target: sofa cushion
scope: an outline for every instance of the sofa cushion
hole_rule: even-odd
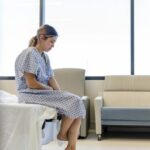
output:
[[[140,91],[105,91],[103,94],[104,102],[104,106],[115,107],[141,107],[139,108],[143,107],[146,108],[144,107],[149,107],[150,109],[150,92]]]
[[[121,121],[150,121],[150,108],[115,108],[107,107],[103,107],[101,110],[101,114],[102,120],[113,120],[116,121],[114,120],[118,121],[116,120]]]

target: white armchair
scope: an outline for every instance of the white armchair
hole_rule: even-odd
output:
[[[85,96],[85,71],[84,69],[74,68],[61,68],[57,69],[54,69],[54,73],[55,77],[61,88],[61,89],[75,94],[80,96],[82,99],[84,103],[86,110],[86,118],[82,120],[80,131],[80,137],[81,137],[85,138],[88,134],[89,124],[89,103],[90,101],[88,96]]]

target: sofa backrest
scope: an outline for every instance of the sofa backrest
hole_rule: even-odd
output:
[[[150,76],[146,75],[114,75],[110,76],[106,76],[105,78],[104,85],[104,90],[103,94],[104,100],[104,105],[110,107],[150,107]]]

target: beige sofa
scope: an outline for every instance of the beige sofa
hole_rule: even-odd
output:
[[[102,126],[117,125],[122,126],[126,125],[127,126],[150,126],[150,76],[138,75],[115,75],[113,76],[106,76],[104,82],[104,86],[103,95],[101,96],[96,97],[94,102],[95,110],[96,129],[96,133],[98,136],[98,140],[101,140],[102,130]]]

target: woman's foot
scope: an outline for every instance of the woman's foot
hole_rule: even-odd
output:
[[[67,135],[63,135],[59,133],[57,136],[57,139],[63,141],[67,141]]]
[[[57,136],[57,142],[58,146],[62,146],[62,145],[66,144],[67,140],[67,137],[65,136],[63,136],[59,133]]]
[[[67,148],[64,150],[71,150],[71,148]]]
[[[76,150],[76,146],[75,145],[71,146],[67,145],[68,146],[64,149],[67,150]]]

